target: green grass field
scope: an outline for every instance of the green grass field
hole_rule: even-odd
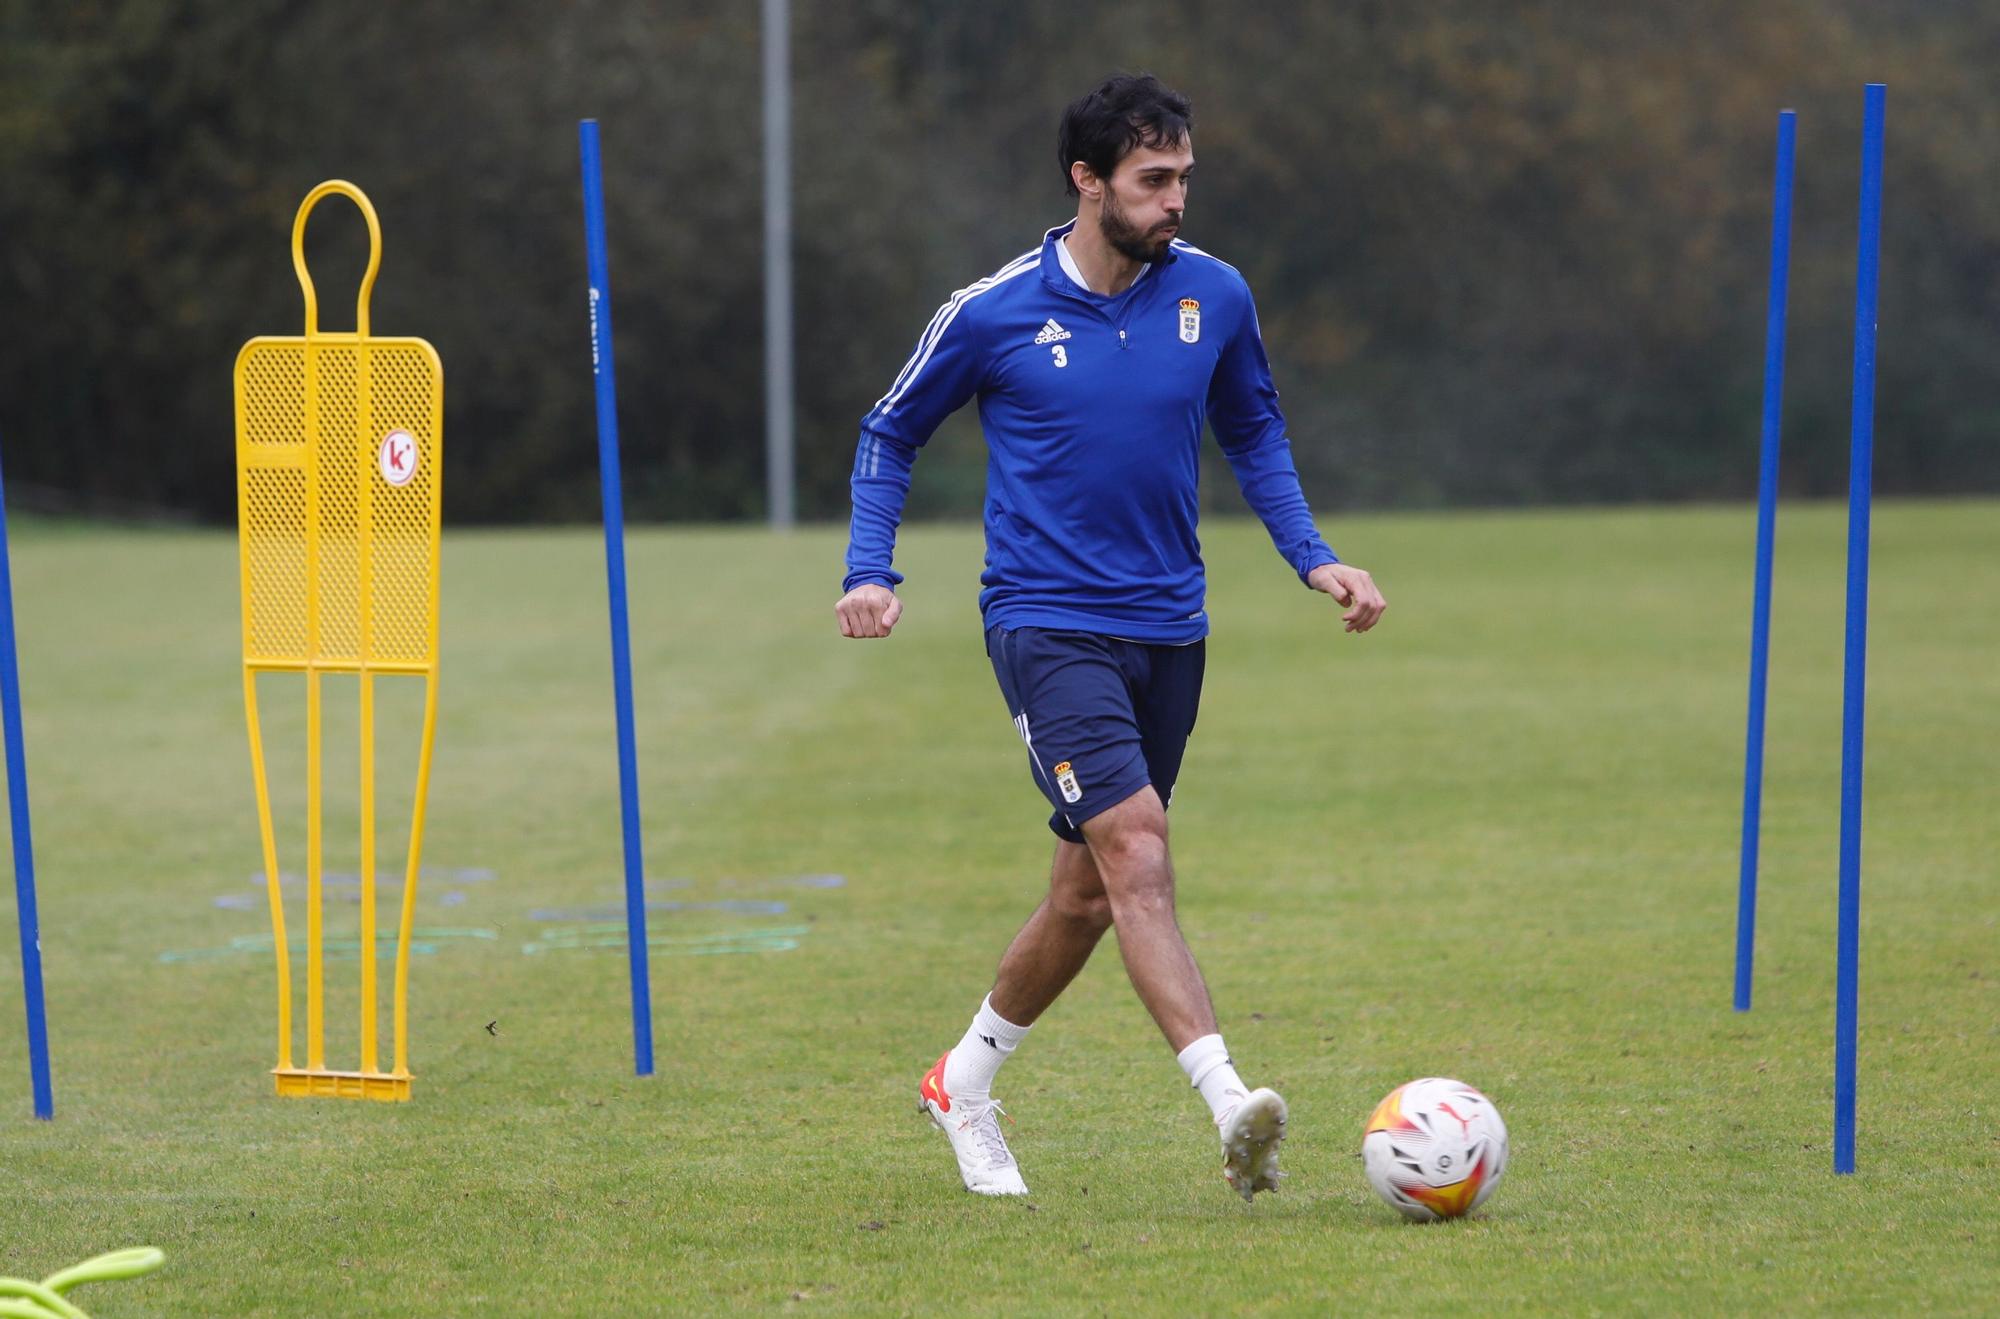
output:
[[[620,897],[620,849],[600,543],[594,532],[448,534],[441,727],[418,918],[432,951],[413,959],[415,1101],[403,1107],[276,1099],[273,977],[241,706],[234,537],[43,525],[16,528],[15,556],[58,1120],[30,1120],[10,885],[0,908],[0,1273],[39,1277],[99,1251],[145,1242],[168,1252],[162,1273],[76,1294],[93,1314],[1088,1313],[1991,1311],[2000,1288],[2000,503],[1885,503],[1875,515],[1858,1176],[1829,1172],[1844,510],[1788,507],[1780,517],[1757,1010],[1730,1011],[1753,512],[1749,508],[1355,518],[1329,526],[1334,545],[1378,574],[1393,608],[1375,634],[1349,638],[1247,523],[1210,526],[1210,684],[1172,815],[1183,919],[1246,1077],[1282,1088],[1293,1109],[1286,1190],[1246,1208],[1218,1178],[1208,1119],[1105,948],[1000,1077],[1032,1200],[993,1203],[962,1192],[944,1142],[913,1110],[919,1074],[959,1033],[1045,880],[1045,815],[979,645],[976,527],[906,530],[907,617],[890,642],[843,642],[832,621],[839,532],[646,531],[630,543],[648,868],[664,908],[653,915],[659,1075],[634,1079],[623,951],[585,948]],[[1426,1073],[1460,1076],[1493,1096],[1514,1133],[1509,1176],[1476,1219],[1405,1226],[1362,1181],[1359,1125],[1390,1086]],[[266,690],[285,810],[302,801],[296,690]],[[384,809],[407,791],[413,701],[385,702]],[[333,817],[352,820],[351,704],[334,703]],[[352,960],[335,961],[334,1053],[352,1054]],[[336,823],[328,869],[355,869],[350,826]],[[334,902],[332,928],[352,938],[356,908]],[[293,817],[285,867],[302,870]]]

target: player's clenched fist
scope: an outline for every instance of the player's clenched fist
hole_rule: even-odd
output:
[[[850,591],[837,603],[836,610],[842,636],[852,638],[887,638],[902,613],[902,602],[891,590],[878,584],[864,583]]]

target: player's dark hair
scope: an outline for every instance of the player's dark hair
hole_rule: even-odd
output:
[[[1059,132],[1058,151],[1066,192],[1073,197],[1079,193],[1071,176],[1071,163],[1082,160],[1099,179],[1108,180],[1124,157],[1141,146],[1155,149],[1180,146],[1187,141],[1194,120],[1191,104],[1185,96],[1167,88],[1153,74],[1116,74],[1068,106],[1062,116]]]

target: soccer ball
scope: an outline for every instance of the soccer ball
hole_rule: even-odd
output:
[[[1483,1094],[1460,1081],[1426,1077],[1398,1087],[1382,1100],[1368,1121],[1361,1150],[1369,1183],[1384,1200],[1411,1220],[1426,1221],[1463,1216],[1487,1199],[1505,1172],[1508,1159],[1508,1132],[1496,1108]]]

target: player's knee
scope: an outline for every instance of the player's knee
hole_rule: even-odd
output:
[[[1112,909],[1114,923],[1170,912],[1174,910],[1174,884],[1171,868],[1162,854],[1157,864],[1134,866],[1121,872],[1115,882],[1107,878],[1107,900]]]
[[[1108,896],[1101,890],[1094,893],[1086,893],[1071,889],[1054,891],[1051,896],[1051,905],[1057,916],[1066,921],[1101,932],[1111,926],[1113,919],[1112,907]]]
[[[1168,853],[1166,816],[1156,797],[1148,791],[1143,798],[1134,798],[1089,822],[1086,829],[1092,856],[1108,886],[1113,875],[1137,877],[1144,873],[1166,870]]]
[[[1137,912],[1173,909],[1173,877],[1162,819],[1156,829],[1142,822],[1133,827],[1108,832],[1102,843],[1092,842],[1113,912]]]

